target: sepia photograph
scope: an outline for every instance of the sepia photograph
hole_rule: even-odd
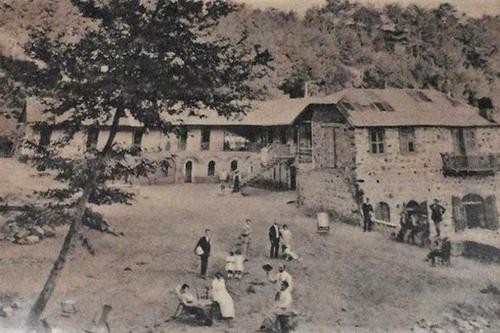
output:
[[[500,0],[0,0],[0,333],[498,333],[500,328]]]

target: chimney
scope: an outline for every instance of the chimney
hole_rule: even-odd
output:
[[[309,97],[309,85],[310,81],[306,81],[304,85],[304,97]]]

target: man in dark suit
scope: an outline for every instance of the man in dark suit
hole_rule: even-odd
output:
[[[435,227],[437,237],[440,237],[440,224],[443,219],[443,216],[446,211],[446,209],[441,205],[440,204],[438,199],[434,199],[434,203],[430,205],[431,213],[431,219],[433,220]]]
[[[208,263],[208,259],[210,255],[211,247],[209,233],[210,229],[206,229],[205,231],[205,235],[201,237],[196,245],[195,249],[195,253],[200,256],[201,260],[201,268],[200,277],[204,279],[206,278],[206,275]],[[199,252],[199,247],[202,251]]]
[[[272,226],[270,227],[269,232],[269,237],[271,245],[270,252],[270,258],[278,258],[279,245],[280,235],[279,227],[276,220],[275,220]]]
[[[367,231],[370,232],[372,228],[372,221],[373,207],[370,203],[370,202],[369,198],[366,198],[366,202],[362,204],[363,220],[363,227],[365,233]]]

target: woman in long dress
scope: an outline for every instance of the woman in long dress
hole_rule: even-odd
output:
[[[282,244],[282,252],[285,252],[286,247],[287,248],[291,249],[292,234],[291,233],[287,225],[285,223],[280,229],[280,240]]]
[[[214,279],[212,283],[212,297],[213,301],[218,303],[220,308],[221,314],[223,319],[232,319],[235,317],[235,313],[233,300],[226,288],[224,279],[222,273],[217,272]]]

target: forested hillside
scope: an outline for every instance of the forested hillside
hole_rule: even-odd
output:
[[[464,98],[474,105],[480,97],[492,97],[496,106],[500,106],[500,17],[485,16],[481,18],[473,18],[458,13],[453,6],[445,4],[433,9],[425,9],[418,6],[401,7],[397,5],[390,5],[383,8],[375,8],[341,0],[328,0],[326,6],[310,8],[302,19],[294,13],[274,10],[252,10],[244,8],[223,23],[220,33],[250,48],[256,44],[270,51],[274,57],[273,66],[275,70],[269,77],[262,81],[260,86],[270,94],[286,93],[296,96],[303,95],[305,83],[309,81],[310,93],[325,94],[348,86],[376,88],[391,87],[434,88],[449,93],[458,98]]]
[[[324,6],[310,8],[303,17],[295,13],[276,10],[256,10],[243,6],[240,10],[223,20],[217,30],[217,36],[229,38],[243,47],[269,51],[274,59],[271,64],[274,70],[254,84],[263,94],[263,99],[284,94],[302,96],[307,82],[310,94],[326,94],[347,87],[399,87],[434,88],[451,94],[457,98],[463,98],[476,105],[479,98],[490,97],[498,110],[500,102],[500,16],[485,16],[478,18],[470,17],[460,13],[451,5],[443,4],[437,8],[425,8],[414,5],[404,7],[394,4],[378,8],[342,0],[328,0]],[[28,31],[38,25],[52,26],[55,33],[78,34],[79,29],[89,23],[82,22],[71,9],[67,0],[41,1],[20,0],[12,1],[7,0],[0,8],[0,53],[19,55],[19,48],[14,44],[27,41]]]

